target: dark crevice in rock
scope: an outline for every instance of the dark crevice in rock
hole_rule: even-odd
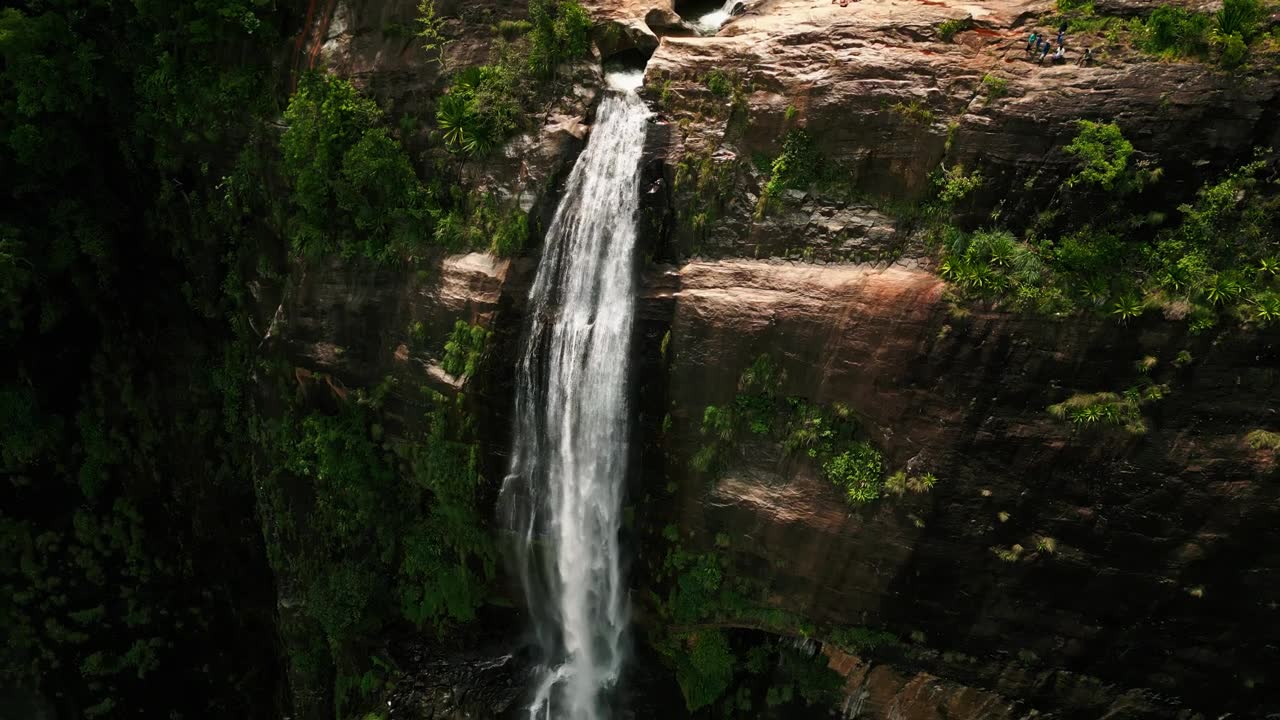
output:
[[[634,47],[615,52],[604,57],[603,64],[605,72],[624,70],[644,69],[653,53],[653,49],[647,50],[638,47]]]

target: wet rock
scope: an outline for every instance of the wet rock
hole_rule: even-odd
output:
[[[515,718],[521,715],[520,701],[533,675],[526,661],[512,654],[498,655],[479,653],[436,654],[420,646],[410,651],[406,660],[412,671],[399,680],[388,701],[389,717],[405,720],[460,720],[474,718]]]

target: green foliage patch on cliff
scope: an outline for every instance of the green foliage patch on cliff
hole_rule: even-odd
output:
[[[1069,422],[1079,428],[1086,428],[1110,426],[1121,428],[1130,434],[1139,435],[1146,432],[1147,426],[1142,414],[1142,408],[1163,398],[1168,392],[1168,386],[1148,382],[1128,388],[1123,393],[1105,392],[1081,394],[1074,394],[1062,402],[1049,407],[1048,412],[1056,418]]]
[[[369,393],[358,391],[334,413],[292,411],[268,422],[262,438],[273,471],[259,482],[258,494],[272,565],[288,585],[297,588],[305,615],[317,624],[326,647],[318,660],[299,643],[292,644],[293,673],[314,676],[316,663],[332,664],[340,679],[363,675],[380,632],[398,617],[436,632],[470,620],[488,595],[487,583],[494,573],[495,551],[476,502],[483,481],[462,395],[454,401],[426,389],[423,396],[428,429],[425,436],[408,443],[390,442],[380,421],[379,410],[391,386],[386,384]],[[357,698],[345,695],[341,681],[335,700],[339,709]]]
[[[680,219],[701,237],[705,236],[733,196],[737,165],[735,161],[717,157],[711,148],[699,152],[687,152],[676,164],[672,188],[678,193],[690,193],[694,201],[679,204]]]
[[[1002,298],[1020,307],[1057,314],[1088,310],[1123,322],[1141,316],[1147,309],[1159,307],[1169,315],[1189,318],[1192,331],[1202,331],[1226,315],[1244,323],[1269,324],[1280,316],[1280,171],[1274,151],[1259,152],[1257,159],[1202,185],[1194,202],[1179,205],[1175,216],[1151,212],[1137,216],[1126,209],[1126,200],[1159,183],[1162,171],[1137,158],[1139,153],[1115,125],[1081,121],[1076,136],[1063,151],[1076,163],[1076,170],[1026,227],[1021,238],[998,225],[970,232],[944,225],[936,234],[943,248],[939,271],[963,297]]]
[[[775,204],[786,190],[805,190],[818,180],[823,169],[821,157],[812,138],[805,130],[793,129],[784,137],[782,151],[770,164],[769,176],[756,209],[757,218],[762,217],[768,210],[771,204]]]
[[[561,64],[588,55],[590,51],[590,17],[576,0],[534,0],[529,5],[529,22],[508,26],[505,34],[513,37],[498,41],[488,64],[466,69],[454,75],[449,90],[437,103],[436,120],[449,150],[467,155],[483,156],[495,149],[526,124],[526,117],[534,108],[539,93],[544,92]]]
[[[1079,169],[1067,179],[1067,186],[1094,185],[1109,191],[1113,189],[1117,181],[1124,177],[1128,162],[1134,151],[1133,145],[1128,141],[1115,123],[1099,123],[1087,120],[1079,120],[1077,136],[1064,148],[1064,152],[1077,158],[1080,164]]]
[[[1157,7],[1142,23],[1136,25],[1139,46],[1149,52],[1170,57],[1188,57],[1207,58],[1212,53],[1221,64],[1228,67],[1239,65],[1246,57],[1251,43],[1261,32],[1266,10],[1260,0],[1224,0],[1223,6],[1213,14],[1198,12],[1171,5]]]
[[[450,251],[457,252],[472,249],[484,249],[499,257],[510,257],[522,253],[530,237],[529,216],[517,207],[502,210],[494,194],[483,194],[472,192],[458,199],[452,209],[441,215],[435,227],[434,238],[437,245]]]
[[[817,462],[825,478],[838,488],[851,507],[856,507],[878,500],[885,491],[900,497],[906,492],[921,493],[932,489],[937,480],[933,475],[896,473],[888,478],[894,482],[886,487],[884,461],[880,452],[861,435],[857,419],[849,407],[840,402],[820,406],[798,397],[783,397],[778,392],[786,376],[767,354],[761,354],[740,374],[737,393],[731,403],[723,406],[709,405],[704,408],[699,430],[703,442],[690,460],[690,467],[698,473],[717,476],[745,442],[758,447],[762,441],[775,443],[783,456],[801,456]]]
[[[1159,5],[1144,17],[1125,18],[1098,14],[1092,0],[1058,0],[1057,7],[1059,14],[1050,20],[1050,25],[1067,22],[1069,34],[1105,32],[1108,43],[1115,45],[1125,39],[1144,52],[1167,59],[1189,59],[1215,62],[1226,68],[1233,68],[1245,61],[1263,33],[1267,8],[1261,0],[1226,0],[1216,12],[1204,12],[1173,4]]]
[[[284,114],[288,127],[281,140],[284,175],[291,185],[290,200],[294,210],[289,223],[289,233],[294,252],[311,259],[338,253],[348,259],[357,255],[380,261],[413,253],[429,236],[427,229],[436,204],[415,173],[400,143],[381,126],[382,113],[373,101],[361,96],[348,80],[311,72],[302,78]]]
[[[663,533],[672,544],[663,562],[662,575],[672,585],[665,602],[654,599],[655,610],[664,624],[651,628],[650,641],[674,671],[690,712],[712,707],[723,713],[744,712],[760,706],[774,707],[800,701],[807,705],[830,703],[842,683],[840,677],[828,668],[822,656],[803,656],[780,641],[759,637],[761,632],[813,634],[813,625],[794,615],[765,605],[762,591],[744,579],[730,579],[722,572],[724,558],[715,552],[691,553],[680,548],[674,526]],[[735,627],[756,629],[746,635],[729,629]]]
[[[462,320],[458,320],[444,348],[445,353],[442,362],[443,369],[451,375],[461,378],[474,376],[484,357],[492,334],[490,330],[481,325],[468,323]]]
[[[1253,449],[1280,450],[1280,433],[1259,429],[1255,429],[1246,434],[1245,440]]]
[[[849,449],[828,459],[823,465],[823,472],[830,481],[842,490],[849,504],[857,506],[879,499],[884,483],[883,458],[879,452],[867,442],[855,442]]]
[[[841,627],[833,629],[827,636],[828,640],[846,652],[860,655],[874,650],[879,647],[897,644],[900,640],[897,636],[889,632],[868,627],[857,626],[853,627]]]

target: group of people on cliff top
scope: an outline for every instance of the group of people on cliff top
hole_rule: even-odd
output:
[[[1026,56],[1031,57],[1038,55],[1037,63],[1043,63],[1053,46],[1047,34],[1042,35],[1032,30],[1026,45]],[[1056,64],[1061,64],[1065,62],[1065,35],[1068,24],[1064,22],[1059,28],[1056,39],[1056,48],[1051,61]],[[1086,48],[1083,53],[1076,61],[1075,65],[1089,65],[1093,59],[1090,47]]]

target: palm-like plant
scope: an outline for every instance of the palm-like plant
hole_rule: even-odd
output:
[[[1280,320],[1280,296],[1273,294],[1269,294],[1260,297],[1256,300],[1254,310],[1254,319],[1261,323],[1266,324]]]
[[[1258,23],[1262,16],[1263,10],[1258,0],[1224,0],[1223,6],[1215,15],[1216,31],[1224,36],[1238,35],[1245,41],[1249,40],[1256,30]]]
[[[1144,310],[1144,305],[1141,299],[1134,295],[1130,294],[1126,294],[1117,299],[1113,306],[1111,314],[1115,316],[1122,322],[1140,316]]]
[[[469,128],[474,125],[474,119],[470,111],[468,98],[459,93],[451,93],[441,97],[438,103],[436,113],[437,122],[443,134],[443,138],[447,145],[453,148],[462,148],[466,143]]]
[[[1081,292],[1086,299],[1096,306],[1100,304],[1105,300],[1109,290],[1109,285],[1104,277],[1100,275],[1092,275],[1085,279],[1081,286]]]
[[[1238,283],[1232,278],[1223,274],[1219,274],[1210,279],[1204,287],[1204,296],[1212,305],[1219,305],[1239,295],[1241,289]]]

